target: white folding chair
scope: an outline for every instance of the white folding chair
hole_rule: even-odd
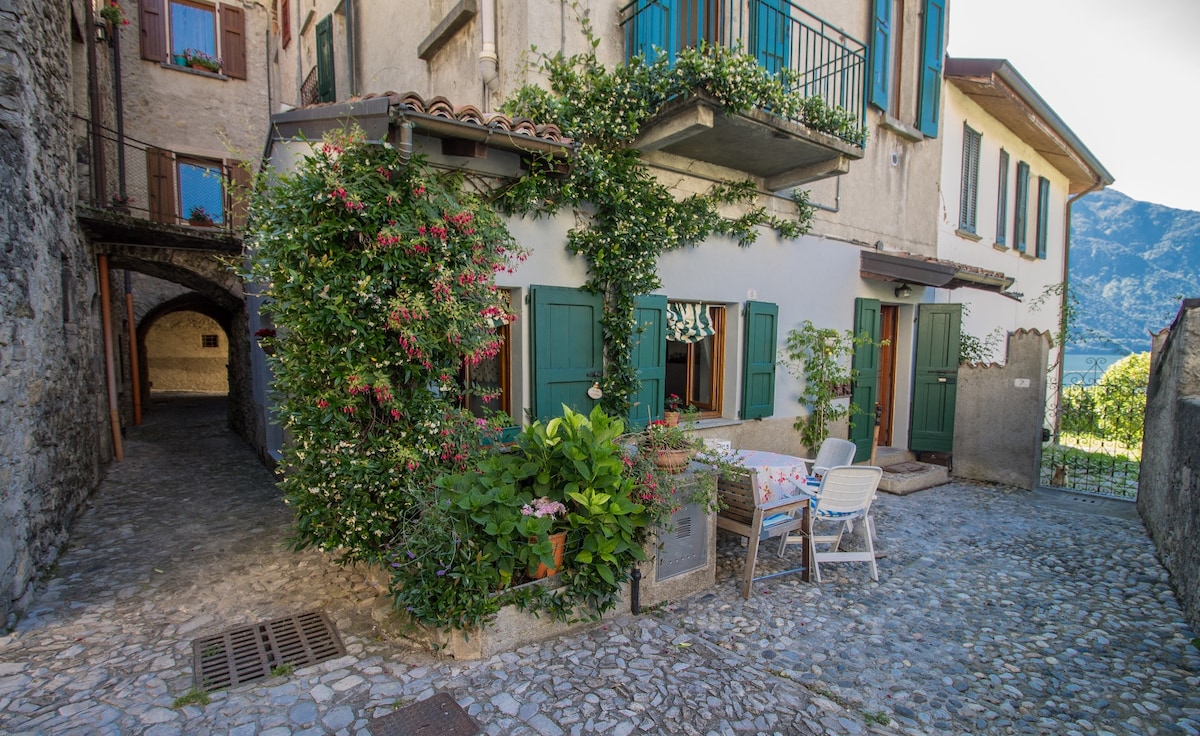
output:
[[[853,442],[843,439],[828,437],[822,441],[815,459],[804,459],[809,466],[813,475],[822,477],[831,467],[853,464],[857,447]]]
[[[804,530],[803,535],[810,548],[810,556],[817,582],[821,583],[820,562],[865,561],[869,563],[872,579],[878,581],[878,576],[873,542],[874,526],[869,511],[883,472],[880,467],[843,465],[829,468],[819,487],[812,511],[810,528]],[[852,531],[855,519],[862,519],[866,550],[856,551],[838,551],[844,532]],[[838,525],[837,534],[818,535],[815,531],[816,525],[834,523]],[[817,544],[830,544],[829,550],[817,551]]]

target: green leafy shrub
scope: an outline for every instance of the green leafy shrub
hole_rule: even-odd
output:
[[[1093,389],[1093,399],[1099,422],[1098,426],[1103,435],[1131,447],[1140,447],[1142,441],[1150,363],[1150,352],[1143,352],[1126,356],[1109,367],[1100,378]]]
[[[365,143],[360,132],[332,136],[301,160],[294,173],[279,175],[270,187],[260,187],[252,203],[248,279],[260,285],[277,332],[269,338],[277,414],[290,437],[284,448],[282,488],[297,517],[295,544],[342,551],[349,559],[383,560],[402,522],[438,476],[467,467],[495,427],[460,409],[464,392],[456,383],[460,365],[493,356],[501,346],[494,334],[483,327],[489,319],[508,316],[505,296],[493,285],[495,272],[513,268],[524,255],[498,216],[455,177],[435,172],[416,157],[406,162],[391,146]]]
[[[788,372],[803,382],[798,402],[809,410],[808,415],[796,418],[794,428],[800,432],[802,443],[815,451],[829,434],[829,425],[842,419],[860,414],[863,410],[852,403],[834,403],[844,397],[856,374],[851,365],[851,357],[858,346],[873,343],[866,332],[855,336],[850,330],[842,331],[830,328],[818,328],[806,319],[799,330],[793,329],[788,333],[785,346],[780,352]]]
[[[596,407],[588,417],[564,408],[564,416],[527,426],[507,452],[489,454],[458,473],[440,479],[415,509],[390,560],[397,606],[418,622],[436,626],[469,629],[485,623],[502,605],[513,603],[560,618],[602,613],[616,604],[622,583],[635,563],[646,558],[642,547],[654,523],[645,506],[637,501],[638,486],[628,469],[624,447],[617,442],[624,424]],[[525,580],[537,563],[552,564],[549,534],[558,528],[568,532],[561,576],[564,587],[553,592],[543,586],[512,588]],[[561,517],[539,517],[525,511],[539,497],[564,504],[567,513]]]

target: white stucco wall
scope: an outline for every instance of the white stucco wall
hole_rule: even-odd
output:
[[[963,331],[981,338],[998,329],[1002,335],[1020,328],[1033,328],[1057,334],[1062,298],[1055,290],[1064,278],[1066,264],[1068,180],[1032,148],[955,87],[951,84],[944,85],[943,159],[941,174],[941,204],[938,225],[938,257],[999,272],[1016,279],[1010,290],[1024,294],[1020,301],[970,288],[938,293],[938,301],[962,301],[967,312],[963,320]],[[976,231],[978,242],[957,232],[961,199],[963,121],[981,134]],[[1027,216],[1026,254],[1013,249],[1017,166],[1022,160],[1030,165],[1030,180]],[[1001,147],[1009,153],[1008,202],[1006,213],[1006,245],[996,245],[999,183],[999,163]],[[1037,259],[1038,176],[1050,180],[1047,246],[1047,258]],[[1057,345],[1051,352],[1052,363],[1057,353]]]

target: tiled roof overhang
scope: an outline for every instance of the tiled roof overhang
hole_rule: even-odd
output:
[[[574,144],[555,125],[535,123],[525,118],[514,118],[494,113],[483,113],[473,106],[455,106],[443,97],[434,97],[427,102],[415,93],[398,94],[390,92],[378,95],[368,95],[342,103],[318,104],[277,114],[272,117],[272,140],[285,140],[303,137],[309,140],[318,140],[327,132],[341,129],[351,122],[363,129],[368,140],[388,141],[395,126],[411,126],[413,131],[441,139],[455,139],[485,144],[489,147],[524,154],[542,154],[557,158],[568,158],[574,153]]]
[[[946,81],[952,84],[1031,146],[1069,180],[1069,194],[1074,195],[1113,184],[1114,178],[1057,114],[1005,59],[959,59],[947,58],[944,71]]]
[[[862,251],[860,258],[860,276],[868,279],[928,286],[949,289],[964,287],[980,289],[1019,299],[1019,295],[1006,291],[1015,283],[1015,279],[1002,273],[949,261],[901,253],[888,253],[876,251]]]

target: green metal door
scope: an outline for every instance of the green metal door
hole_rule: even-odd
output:
[[[532,353],[533,412],[535,419],[545,420],[561,415],[563,404],[578,412],[589,413],[596,403],[586,392],[602,377],[603,347],[601,330],[602,302],[601,296],[570,288],[535,286],[530,289]]]
[[[960,345],[961,304],[921,304],[918,308],[914,385],[909,446],[912,451],[951,452],[953,448],[953,432]]]
[[[639,389],[630,398],[631,405],[627,419],[627,426],[632,429],[642,429],[650,420],[661,419],[665,395],[666,357],[666,319],[667,297],[663,295],[647,295],[638,298],[635,309],[635,319],[639,330],[633,337],[632,360],[639,382]]]
[[[851,417],[849,439],[856,444],[855,462],[870,459],[874,439],[875,409],[879,396],[881,363],[880,359],[881,323],[881,302],[875,299],[857,298],[855,304],[854,335],[868,335],[870,342],[856,346],[853,357],[852,366],[855,373],[851,391],[851,402],[859,411]]]

